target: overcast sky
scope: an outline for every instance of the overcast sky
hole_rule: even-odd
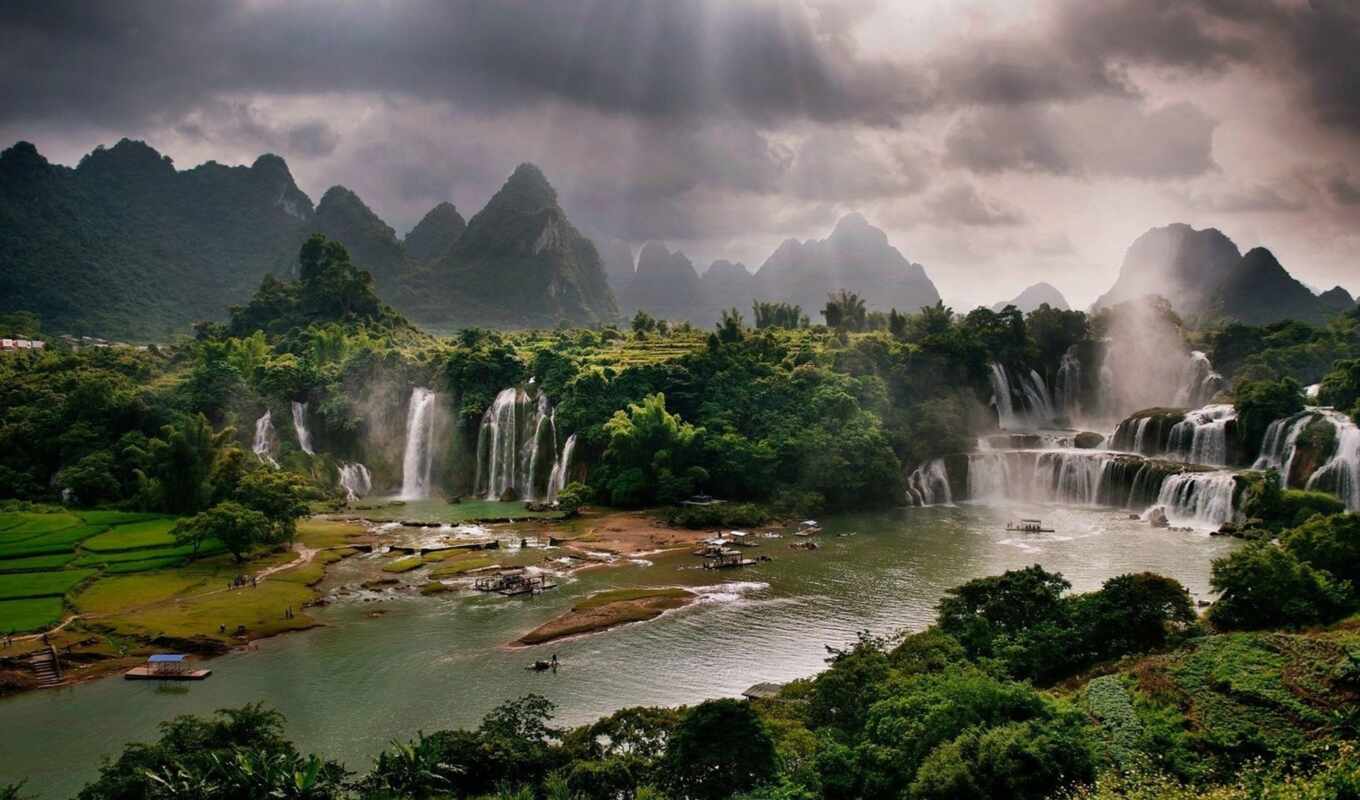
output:
[[[1128,244],[1147,228],[1175,221],[1221,228],[1243,248],[1268,245],[1294,275],[1314,287],[1360,289],[1360,5],[1353,0],[947,0],[808,2],[545,0],[466,3],[304,0],[45,2],[0,4],[0,143],[30,140],[52,161],[73,165],[95,145],[142,138],[186,168],[207,160],[248,164],[263,151],[281,154],[314,201],[333,183],[351,187],[402,235],[433,205],[447,198],[471,217],[521,160],[541,165],[577,226],[635,243],[657,238],[685,251],[701,269],[717,257],[756,268],[784,238],[822,237],[845,211],[860,210],[911,260],[922,262],[948,302],[963,307],[1000,300],[1039,280],[1051,281],[1082,307],[1111,285]]]

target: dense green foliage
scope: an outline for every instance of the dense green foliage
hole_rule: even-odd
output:
[[[1213,563],[1212,585],[1221,595],[1208,614],[1215,625],[1227,629],[1251,629],[1304,626],[1330,622],[1356,610],[1360,603],[1356,593],[1360,547],[1360,515],[1339,513],[1331,516],[1317,515],[1282,535],[1279,545],[1266,541],[1257,542]]]
[[[1238,436],[1254,448],[1259,446],[1271,422],[1290,416],[1303,409],[1303,399],[1300,385],[1292,377],[1285,377],[1278,380],[1259,380],[1239,379],[1233,387],[1233,398],[1238,414]]]
[[[1360,323],[1360,312],[1353,311],[1337,316],[1324,325],[1294,320],[1288,320],[1258,327],[1235,322],[1207,331],[1205,349],[1217,370],[1231,379],[1244,377],[1257,380],[1291,377],[1303,386],[1322,381],[1338,360],[1360,358],[1360,338],[1357,334],[1357,327]]]

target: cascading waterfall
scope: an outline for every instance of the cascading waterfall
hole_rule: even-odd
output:
[[[1161,508],[1172,525],[1216,529],[1236,518],[1233,502],[1235,484],[1233,472],[1225,471],[1209,472],[1186,472],[1167,477],[1161,486],[1156,505]]]
[[[1228,465],[1228,425],[1238,417],[1235,407],[1230,404],[1215,404],[1187,412],[1184,419],[1171,428],[1167,453],[1187,463],[1220,466]]]
[[[1032,369],[1013,383],[1006,368],[997,362],[990,364],[994,406],[998,415],[998,425],[1004,430],[1031,430],[1053,422],[1056,418],[1052,397],[1042,376]],[[1021,405],[1017,410],[1013,388],[1018,388]]]
[[[1336,428],[1336,448],[1330,459],[1314,472],[1307,482],[1306,489],[1330,490],[1343,501],[1348,511],[1360,511],[1360,430],[1349,416],[1331,409],[1325,409],[1321,413]]]
[[[1181,386],[1175,397],[1174,405],[1180,407],[1198,407],[1206,404],[1227,387],[1227,381],[1214,370],[1210,361],[1206,354],[1200,351],[1192,351],[1182,374]]]
[[[952,505],[953,501],[950,488],[947,469],[943,459],[937,458],[923,465],[912,472],[907,479],[907,497],[913,504],[922,506],[943,505]]]
[[[1125,508],[1142,510],[1156,500],[1164,480],[1177,469],[1124,453],[1069,449],[991,451],[967,454],[964,499],[985,504],[1011,501]],[[907,478],[908,498],[915,505],[933,505],[955,502],[961,498],[951,495],[947,465],[945,459],[937,459],[920,466]]]
[[[1082,377],[1082,366],[1073,346],[1066,351],[1062,357],[1055,381],[1054,401],[1063,415],[1073,419],[1081,413],[1080,400]]]
[[[271,411],[266,410],[264,414],[256,420],[252,450],[262,463],[267,463],[277,468],[278,464],[272,455],[271,450],[274,433]]]
[[[1318,416],[1317,410],[1307,410],[1293,416],[1276,420],[1270,423],[1265,434],[1259,455],[1252,468],[1258,470],[1275,469],[1280,472],[1283,487],[1288,488],[1292,469],[1292,463],[1296,452],[1295,445],[1298,438],[1302,433]]]
[[[307,404],[296,401],[292,401],[292,420],[300,448],[308,455],[315,455],[312,445],[310,433],[307,427],[306,418]]]
[[[555,502],[567,481],[576,443],[576,434],[574,433],[567,437],[559,457],[554,465],[550,478],[547,498],[549,502]]]
[[[554,496],[553,481],[565,479],[565,468],[561,468],[554,411],[546,395],[540,393],[535,397],[520,388],[506,388],[499,393],[483,417],[478,440],[478,466],[475,488],[477,495],[496,501],[509,494],[518,499],[531,500],[550,499]],[[557,472],[563,473],[560,479],[554,477]]]
[[[367,495],[372,490],[371,473],[363,463],[354,462],[338,464],[338,483],[345,491],[348,502],[352,502]]]
[[[406,439],[403,460],[403,479],[400,497],[404,500],[416,500],[430,497],[434,445],[432,440],[436,394],[430,389],[417,386],[412,392],[409,402],[406,429]]]
[[[993,402],[998,415],[998,424],[1002,429],[1009,430],[1019,427],[1014,411],[1013,399],[1008,376],[1004,368],[998,362],[994,362],[990,365],[991,371],[991,380],[993,391]]]

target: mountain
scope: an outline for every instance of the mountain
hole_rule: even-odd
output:
[[[317,206],[312,222],[312,230],[344,244],[349,251],[353,262],[372,274],[379,295],[390,301],[396,298],[404,275],[408,270],[408,259],[405,247],[396,237],[395,231],[375,214],[354,192],[342,186],[334,186],[325,193]]]
[[[262,155],[251,167],[229,167],[210,162],[183,172],[146,144],[125,139],[110,148],[98,147],[73,168],[51,164],[30,143],[20,142],[0,154],[0,311],[28,310],[40,314],[45,330],[137,340],[163,339],[188,329],[194,320],[224,317],[227,305],[246,300],[266,273],[290,274],[313,217],[312,201],[297,187],[282,158]]]
[[[521,165],[483,211],[466,224],[451,203],[437,205],[403,241],[356,193],[340,185],[330,188],[315,207],[278,156],[264,154],[249,167],[228,167],[212,162],[184,171],[146,144],[125,139],[110,148],[98,147],[73,168],[51,164],[27,141],[0,152],[0,312],[24,310],[38,313],[46,330],[132,340],[163,340],[188,331],[194,321],[224,319],[228,306],[246,301],[265,275],[293,276],[300,244],[317,231],[346,245],[356,266],[372,274],[380,298],[422,324],[448,328],[469,325],[551,325],[561,320],[584,323],[614,319],[616,308],[595,247],[569,223],[546,179],[535,166]]]
[[[1356,299],[1345,289],[1339,285],[1318,295],[1319,302],[1327,309],[1336,312],[1342,312],[1352,310],[1356,305]]]
[[[843,217],[826,239],[802,242],[792,239],[784,241],[761,267],[756,275],[759,295],[765,299],[798,304],[815,321],[831,292],[844,289],[862,296],[869,308],[886,311],[891,308],[911,312],[941,300],[938,292],[921,265],[909,261],[889,243],[884,232],[870,224],[862,215],[855,213]]]
[[[634,278],[625,291],[622,305],[629,310],[642,309],[657,317],[665,319],[694,319],[702,312],[706,304],[704,292],[699,277],[689,259],[679,251],[671,252],[660,242],[648,242],[639,253]]]
[[[411,287],[425,301],[413,309],[414,319],[430,322],[491,325],[551,325],[563,320],[580,324],[606,321],[617,317],[618,310],[595,245],[572,226],[557,201],[557,194],[538,167],[522,163],[482,210],[473,216],[448,253],[431,264],[431,285]]]
[[[1149,230],[1134,241],[1127,252],[1119,276],[1111,290],[1095,301],[1096,309],[1150,294],[1166,297],[1178,313],[1190,320],[1228,318],[1251,324],[1265,324],[1290,318],[1319,323],[1335,312],[1334,304],[1339,298],[1333,289],[1324,300],[1288,273],[1269,250],[1257,247],[1243,256],[1234,242],[1215,228],[1199,230],[1179,223]]]
[[[631,246],[626,242],[617,238],[593,232],[587,234],[589,239],[594,243],[600,256],[608,283],[621,308],[626,290],[635,275],[635,261]]]
[[[706,324],[718,321],[723,310],[730,308],[736,308],[749,319],[753,301],[757,298],[759,287],[756,277],[741,263],[736,263],[726,260],[715,260],[700,278],[703,296],[708,300],[707,316],[701,321]]]
[[[1065,298],[1058,289],[1045,282],[1041,282],[1030,286],[1024,290],[1012,300],[999,302],[993,305],[992,310],[999,312],[1008,305],[1014,306],[1023,313],[1027,314],[1045,304],[1055,309],[1069,310],[1069,306]]]
[[[429,211],[421,220],[406,236],[403,241],[407,254],[413,259],[419,262],[428,262],[439,258],[447,254],[455,242],[461,237],[467,226],[465,221],[452,203],[442,202]]]

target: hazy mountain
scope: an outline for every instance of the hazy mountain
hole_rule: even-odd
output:
[[[522,163],[482,210],[475,215],[446,255],[432,264],[432,293],[416,286],[416,291],[430,300],[414,311],[414,318],[437,324],[550,325],[560,320],[588,323],[613,319],[619,313],[594,244],[571,225],[557,201],[556,193],[538,167]]]
[[[701,321],[705,324],[718,321],[724,309],[737,308],[750,322],[752,317],[751,305],[758,295],[759,287],[756,277],[741,263],[736,263],[726,260],[718,260],[713,262],[700,278],[703,295],[708,301],[707,313]]]
[[[97,334],[124,339],[160,339],[187,330],[194,320],[225,317],[226,305],[246,300],[266,273],[290,274],[313,217],[312,201],[298,189],[282,158],[262,155],[251,167],[229,167],[210,162],[183,172],[147,145],[124,139],[111,148],[97,148],[73,168],[50,164],[31,144],[22,141],[0,154],[0,311],[27,310],[39,313],[48,331]]]
[[[1116,284],[1096,301],[1097,309],[1153,293],[1167,298],[1178,313],[1192,320],[1225,317],[1252,324],[1262,324],[1289,318],[1318,322],[1330,315],[1335,298],[1323,300],[1289,274],[1268,250],[1259,247],[1243,256],[1234,242],[1215,228],[1200,230],[1179,223],[1149,230],[1133,242],[1127,252]]]
[[[624,292],[623,306],[630,311],[641,309],[659,318],[668,319],[697,319],[707,304],[699,277],[689,259],[680,251],[672,252],[659,242],[648,242],[638,254],[635,277]]]
[[[1027,314],[1045,304],[1055,309],[1068,310],[1069,306],[1065,298],[1057,288],[1045,282],[1040,282],[1029,287],[1024,290],[1012,300],[998,302],[991,307],[993,311],[1001,311],[1006,305],[1012,305],[1022,312]]]
[[[892,308],[911,312],[939,301],[940,296],[921,265],[909,261],[888,242],[886,234],[857,213],[844,216],[826,239],[801,242],[791,239],[784,241],[762,266],[756,275],[759,295],[764,299],[799,304],[815,322],[830,292],[844,289],[860,294],[870,309],[885,310]]]
[[[624,295],[635,274],[635,264],[632,249],[628,243],[616,238],[593,234],[589,236],[599,252],[609,285],[616,299],[622,308]]]
[[[418,262],[428,262],[446,255],[466,229],[466,222],[453,205],[448,202],[442,202],[427,213],[415,227],[405,237],[403,241],[406,251],[410,258]]]

